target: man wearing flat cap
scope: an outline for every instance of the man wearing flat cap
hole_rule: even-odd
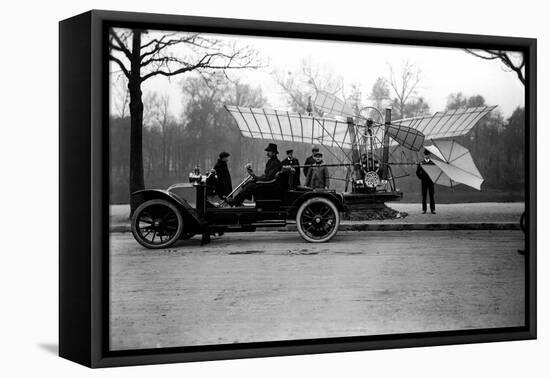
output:
[[[228,162],[230,154],[227,152],[221,152],[217,161],[213,169],[213,175],[209,176],[214,178],[213,182],[208,182],[206,183],[213,186],[217,195],[223,200],[232,190],[232,183],[230,173],[228,167]]]
[[[294,188],[300,185],[300,172],[299,163],[298,159],[293,157],[293,151],[294,150],[290,149],[286,151],[287,157],[281,162],[283,167],[289,166],[293,169],[292,174],[289,174],[289,188],[293,189]]]
[[[314,155],[314,163],[308,171],[308,174],[306,178],[306,186],[310,187],[314,189],[328,189],[329,185],[329,175],[328,168],[324,165],[322,160],[323,156],[321,152],[316,152]]]
[[[240,192],[237,193],[233,198],[229,198],[226,202],[233,206],[239,206],[243,204],[244,199],[251,199],[254,193],[259,190],[276,190],[280,185],[277,179],[277,175],[282,170],[282,165],[280,161],[277,157],[278,154],[277,145],[271,142],[265,149],[268,159],[263,176],[257,176],[252,169],[250,163],[246,164],[246,168],[253,180],[245,185]]]
[[[305,165],[306,165],[303,169],[304,175],[307,180],[309,170],[311,165],[315,164],[315,160],[314,155],[317,153],[319,153],[319,148],[317,147],[313,147],[312,150],[312,155],[306,158]]]

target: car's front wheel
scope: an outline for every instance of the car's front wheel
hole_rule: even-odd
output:
[[[337,233],[340,221],[340,214],[337,208],[333,202],[323,197],[315,197],[304,202],[300,207],[297,213],[296,222],[298,231],[302,238],[309,242],[327,242]]]
[[[131,228],[134,238],[142,245],[148,248],[153,249],[165,248],[170,246],[179,239],[183,229],[183,220],[180,211],[171,203],[162,199],[155,199],[144,202],[136,209],[131,220]]]

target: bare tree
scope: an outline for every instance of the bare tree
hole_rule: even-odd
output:
[[[525,60],[523,53],[517,52],[512,52],[501,50],[481,50],[465,49],[466,52],[472,55],[485,60],[499,60],[503,63],[507,70],[511,72],[515,72],[518,78],[523,85],[525,85],[525,78],[524,74]]]
[[[405,113],[407,102],[413,98],[416,93],[417,87],[421,80],[421,71],[419,67],[408,61],[404,61],[397,73],[392,65],[388,63],[389,71],[389,78],[387,81],[394,95],[394,103],[397,107],[399,117],[405,117]]]
[[[369,99],[372,103],[375,108],[379,109],[383,109],[387,103],[390,99],[390,93],[387,81],[382,78],[383,77],[378,77],[372,87],[371,92],[369,95]]]
[[[129,184],[130,194],[135,191],[144,188],[143,157],[142,135],[143,131],[143,118],[142,83],[151,78],[158,76],[170,77],[194,71],[205,76],[217,70],[222,70],[250,68],[257,68],[259,64],[255,53],[249,47],[238,47],[235,43],[231,44],[199,33],[165,32],[156,32],[139,29],[110,29],[109,35],[110,59],[121,71],[128,80],[130,119],[131,123],[130,142],[130,177]],[[131,201],[132,213],[135,206]]]
[[[317,91],[324,91],[335,94],[343,91],[343,78],[332,71],[314,64],[310,59],[302,59],[300,66],[295,72],[287,71],[277,71],[273,73],[275,80],[283,90],[289,98],[289,104],[295,111],[304,112],[308,110],[309,98],[315,95]]]
[[[154,93],[151,95],[146,97],[145,101],[144,123],[149,123],[150,126],[158,129],[161,135],[162,151],[162,160],[161,164],[162,168],[162,172],[164,176],[168,176],[169,160],[170,138],[176,121],[170,111],[170,100],[168,94],[160,94]],[[147,118],[149,122],[145,121]]]

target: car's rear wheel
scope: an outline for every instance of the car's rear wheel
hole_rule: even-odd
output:
[[[337,208],[333,202],[325,198],[319,197],[315,197],[304,202],[300,207],[297,213],[296,220],[297,228],[299,233],[302,238],[309,242],[313,242],[317,243],[329,241],[338,231],[340,220],[340,214]]]
[[[154,249],[165,248],[170,246],[179,239],[183,229],[183,220],[180,211],[171,203],[165,200],[159,199],[155,199],[144,202],[136,209],[132,217],[131,223],[131,227],[134,238],[142,245],[148,248]]]

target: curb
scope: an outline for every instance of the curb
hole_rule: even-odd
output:
[[[439,224],[435,223],[399,224],[400,223],[386,224],[379,223],[377,224],[355,224],[341,225],[339,230],[346,231],[419,231],[430,230],[434,231],[463,230],[519,230],[520,228],[519,223],[513,222],[501,223],[482,222],[478,223],[447,223]]]
[[[418,223],[414,224],[400,223],[369,223],[341,224],[338,231],[428,231],[471,230],[495,230],[499,231],[506,230],[520,230],[520,225],[516,222],[479,222],[477,223]],[[282,232],[289,231],[296,232],[296,225],[290,224],[285,227],[279,228],[272,228],[266,227],[257,229],[260,231],[278,231]],[[112,225],[109,230],[112,233],[119,233],[130,232],[131,230],[129,225]]]

